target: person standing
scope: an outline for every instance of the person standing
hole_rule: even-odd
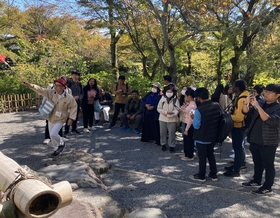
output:
[[[54,89],[45,89],[37,85],[29,83],[26,80],[23,84],[39,94],[47,98],[52,101],[55,105],[48,119],[49,131],[52,144],[54,148],[54,153],[53,151],[52,156],[57,156],[63,151],[65,147],[65,143],[62,138],[59,134],[59,132],[66,120],[69,114],[69,117],[66,125],[70,126],[76,118],[77,108],[75,100],[72,96],[65,91],[67,84],[65,80],[61,78],[54,80]]]
[[[196,99],[199,103],[197,108],[194,112],[194,115],[190,115],[193,117],[193,122],[194,132],[193,137],[197,149],[199,161],[199,172],[195,175],[188,177],[191,179],[196,181],[205,182],[206,180],[205,176],[206,172],[206,160],[207,158],[210,166],[210,171],[208,175],[213,181],[218,181],[217,173],[217,169],[216,162],[214,154],[214,148],[219,132],[220,120],[222,115],[222,111],[219,104],[212,102],[209,98],[209,91],[205,88],[198,88],[195,92]]]
[[[193,137],[194,129],[192,124],[193,120],[191,116],[191,115],[196,108],[197,108],[196,104],[194,100],[195,96],[195,90],[189,87],[186,92],[185,95],[186,101],[190,103],[188,105],[183,111],[183,112],[185,115],[185,121],[186,125],[183,133],[184,133],[183,141],[184,145],[184,151],[185,157],[180,158],[183,160],[189,161],[187,160],[194,160],[194,142]]]
[[[175,153],[175,142],[177,123],[179,120],[178,115],[180,107],[179,102],[177,98],[177,89],[175,85],[174,84],[170,84],[166,86],[164,92],[163,90],[163,95],[160,100],[157,107],[157,110],[160,114],[159,118],[160,132],[160,143],[162,147],[161,150],[166,152],[167,148],[167,131],[168,133],[168,144],[170,153]]]
[[[97,86],[97,82],[96,79],[92,78],[90,78],[87,83],[87,85],[83,88],[83,92],[84,94],[82,100],[83,119],[84,129],[83,131],[87,133],[91,132],[89,131],[92,130],[96,130],[94,126],[93,128],[94,107],[94,101],[99,100],[99,90]]]
[[[114,127],[117,121],[120,110],[124,113],[125,104],[127,103],[128,97],[131,93],[131,89],[129,85],[124,81],[126,80],[125,76],[121,75],[118,79],[118,83],[115,84],[113,88],[113,92],[112,92],[115,96],[115,101],[114,112],[112,120],[110,126],[109,124],[109,128],[110,128]]]
[[[233,86],[233,92],[236,96],[234,100],[233,101],[233,111],[231,117],[234,123],[234,126],[231,133],[232,139],[232,145],[234,152],[234,162],[233,166],[225,167],[226,173],[225,171],[224,176],[231,177],[239,177],[240,175],[240,170],[246,168],[246,164],[245,149],[244,144],[245,144],[244,140],[246,136],[245,127],[245,116],[242,112],[242,109],[243,103],[249,94],[250,93],[246,90],[247,84],[245,80],[239,79],[240,80],[236,80]]]
[[[77,130],[77,126],[78,116],[80,111],[81,101],[83,97],[83,90],[81,82],[79,81],[80,77],[80,72],[76,70],[72,70],[74,71],[71,71],[71,79],[69,79],[69,82],[68,87],[71,89],[72,93],[73,96],[76,101],[77,109],[76,119],[72,122],[72,131],[70,132],[79,134],[81,133]],[[69,132],[70,126],[66,125],[65,128],[65,137]],[[68,122],[68,118],[67,121],[65,122]]]
[[[280,96],[280,86],[275,84],[270,84],[265,87],[264,93],[264,99],[257,101],[255,96],[251,95],[246,98],[243,105],[242,110],[245,114],[252,113],[251,120],[248,131],[248,135],[247,139],[250,144],[249,148],[252,154],[254,165],[254,172],[253,179],[248,182],[242,183],[243,186],[248,187],[255,187],[260,186],[258,190],[253,190],[252,193],[257,194],[268,194],[272,193],[272,187],[274,182],[275,174],[275,169],[274,164],[276,151],[279,143],[280,133],[279,134],[280,126],[280,105],[277,100]],[[262,186],[262,176],[265,169],[265,180]]]
[[[144,116],[142,130],[141,141],[144,142],[154,141],[157,145],[160,145],[160,141],[159,118],[159,114],[157,110],[157,106],[159,101],[161,97],[161,92],[160,88],[161,86],[159,82],[154,82],[152,85],[151,91],[146,94],[142,99],[142,106],[144,107],[143,116]]]
[[[184,138],[184,131],[186,127],[185,119],[185,115],[184,111],[188,103],[187,101],[186,103],[186,96],[185,94],[188,88],[186,87],[188,86],[183,86],[181,92],[181,94],[179,100],[180,108],[179,115],[181,126],[182,138]]]

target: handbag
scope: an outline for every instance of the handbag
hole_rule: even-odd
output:
[[[49,117],[53,110],[55,105],[55,103],[54,103],[50,100],[48,98],[44,98],[41,105],[40,106],[38,110],[39,110],[40,115],[44,117],[46,120]]]
[[[99,101],[100,100],[95,100],[94,103],[94,112],[100,112],[102,110],[102,106]]]

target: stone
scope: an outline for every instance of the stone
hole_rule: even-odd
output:
[[[167,218],[167,216],[158,208],[139,208],[137,209],[128,215],[126,218]]]

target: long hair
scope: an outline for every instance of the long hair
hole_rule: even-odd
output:
[[[224,86],[222,84],[218,84],[215,90],[215,91],[211,96],[211,100],[214,102],[219,102],[220,96],[223,92],[224,94]]]
[[[90,78],[87,83],[87,85],[86,85],[89,90],[91,88],[89,84],[90,79],[91,80],[94,80],[94,85],[91,87],[96,90],[98,89],[97,82],[95,78]]]

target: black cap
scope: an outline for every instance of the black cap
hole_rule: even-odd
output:
[[[125,80],[125,76],[121,75],[121,77],[120,75],[118,79],[121,80]]]
[[[82,74],[77,70],[72,70],[71,72],[72,76],[74,74],[80,76]]]
[[[265,90],[275,92],[276,94],[280,94],[280,86],[275,84],[270,84],[266,86],[265,89]]]

